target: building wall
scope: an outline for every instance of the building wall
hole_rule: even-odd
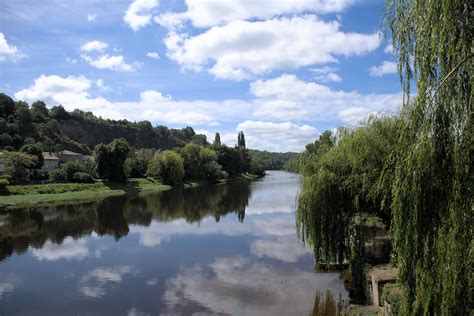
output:
[[[45,160],[44,163],[43,167],[40,169],[43,171],[48,171],[48,172],[58,167],[59,163],[59,160]]]

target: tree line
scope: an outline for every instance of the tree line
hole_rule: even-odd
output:
[[[364,212],[377,216],[389,227],[392,238],[392,263],[399,268],[398,282],[403,298],[399,313],[406,315],[472,315],[474,303],[474,240],[473,236],[474,218],[474,160],[474,132],[472,104],[472,73],[474,66],[472,48],[474,29],[472,21],[473,3],[468,1],[387,0],[385,23],[391,36],[404,94],[404,100],[400,113],[393,116],[373,116],[355,128],[341,128],[335,133],[326,132],[312,144],[308,145],[305,152],[293,166],[303,174],[302,191],[298,201],[297,219],[300,237],[313,246],[316,259],[323,257],[339,261],[352,257],[348,243],[349,227],[355,215]],[[417,96],[411,95],[411,85],[416,82]]]
[[[185,181],[205,181],[209,183],[215,183],[247,173],[261,177],[264,173],[264,169],[252,158],[242,142],[240,146],[230,147],[221,144],[205,145],[190,143],[183,147],[159,152],[149,159],[136,158],[129,145],[125,139],[115,139],[110,143],[96,145],[93,152],[94,159],[80,162],[67,162],[49,172],[42,172],[38,170],[43,164],[42,151],[38,144],[26,144],[17,152],[2,152],[2,157],[9,166],[8,173],[10,182],[19,184],[26,183],[30,180],[47,180],[58,183],[69,182],[92,183],[96,178],[111,182],[125,182],[127,178],[153,177],[159,179],[162,183],[172,185],[180,185]],[[245,134],[239,133],[239,139],[243,139]]]

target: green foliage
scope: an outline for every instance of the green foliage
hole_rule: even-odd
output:
[[[245,137],[243,131],[240,131],[238,134],[238,141],[237,146],[240,148],[246,149],[244,148],[246,148]]]
[[[218,132],[215,134],[215,138],[213,144],[215,146],[220,146],[221,144],[220,134]]]
[[[206,180],[207,176],[206,177],[207,164],[212,162],[216,160],[216,152],[210,149],[196,144],[191,143],[180,149],[177,151],[184,160],[185,177],[186,179],[201,180]]]
[[[73,176],[73,182],[80,183],[94,183],[94,181],[93,177],[89,174],[85,172],[75,172]]]
[[[323,133],[319,139],[302,155],[302,163],[301,170],[303,174],[302,190],[298,200],[297,219],[299,233],[302,238],[314,247],[314,252],[317,263],[321,261],[337,261],[341,262],[350,255],[348,248],[349,229],[354,215],[358,212],[363,212],[375,215],[382,218],[388,224],[390,220],[390,212],[388,208],[382,208],[382,202],[384,194],[379,184],[385,160],[392,151],[396,143],[396,136],[400,120],[396,117],[371,117],[367,121],[357,128],[345,130],[341,135],[338,142],[332,141],[329,133]]]
[[[217,162],[213,160],[205,164],[205,173],[206,179],[209,183],[214,184],[212,183],[217,183],[221,180],[224,180],[228,178],[228,174],[223,170],[222,166],[217,163]]]
[[[291,159],[299,156],[299,154],[291,152],[287,152],[283,153],[263,151],[250,149],[249,152],[252,160],[254,160],[262,166],[266,170],[280,170],[284,169],[285,163]]]
[[[50,171],[49,174],[50,181],[54,183],[63,183],[68,181],[67,175],[64,169],[60,168],[56,168],[56,169]]]
[[[396,316],[399,315],[403,315],[403,306],[406,305],[405,299],[403,295],[400,290],[399,286],[396,284],[386,284],[383,289],[383,293],[381,299],[389,304],[390,304],[390,316],[392,315]]]
[[[136,178],[141,178],[145,177],[147,170],[147,162],[145,159],[127,158],[124,163],[124,165],[125,173],[127,177]]]
[[[29,177],[29,172],[28,170],[33,168],[37,163],[37,157],[35,156],[20,152],[2,152],[2,158],[4,159],[6,167],[6,171],[11,181],[16,184],[23,183],[27,182]]]
[[[398,58],[398,65],[401,81],[405,94],[404,115],[396,150],[387,169],[387,178],[392,179],[391,206],[393,214],[392,230],[396,258],[399,268],[399,280],[403,291],[407,296],[407,314],[469,315],[474,305],[474,252],[473,232],[474,214],[473,200],[474,132],[472,101],[472,92],[474,60],[473,47],[474,24],[472,20],[473,1],[452,0],[448,1],[388,0],[386,10],[386,23],[391,32],[393,46]],[[416,80],[417,97],[415,101],[409,99],[412,80]]]
[[[6,188],[9,184],[9,181],[8,180],[4,178],[0,178],[0,193],[4,192]]]
[[[79,172],[84,172],[84,169],[82,165],[78,163],[72,162],[66,162],[59,168],[63,170],[64,170],[65,174],[66,174],[66,178],[68,182],[74,182],[74,175]]]
[[[113,182],[124,182],[126,178],[124,167],[124,163],[130,150],[128,143],[123,139],[114,139],[111,143],[107,144],[100,144],[95,147],[94,152],[96,164],[96,170],[98,175],[103,179]]]
[[[153,177],[160,178],[163,183],[171,185],[177,185],[181,184],[184,176],[184,161],[182,157],[176,153],[172,151],[167,150],[162,153],[155,154],[155,156],[148,162],[148,166],[147,175]]]
[[[22,146],[20,150],[21,152],[35,156],[37,159],[37,163],[31,168],[34,169],[41,169],[41,168],[44,164],[44,159],[42,155],[42,151],[41,147],[35,144],[33,144],[29,143]]]

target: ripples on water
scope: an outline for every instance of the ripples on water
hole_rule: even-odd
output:
[[[81,205],[34,208],[0,212],[0,314],[75,315],[80,314],[141,315],[202,313],[207,314],[259,315],[286,315],[311,314],[321,292],[328,291],[337,297],[348,298],[338,273],[314,273],[312,254],[297,241],[295,227],[295,200],[299,184],[299,175],[282,172],[268,172],[267,177],[251,183],[239,182],[223,185],[187,189],[175,189],[165,192],[140,196],[116,197]]]

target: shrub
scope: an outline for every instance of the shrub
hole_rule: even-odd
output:
[[[89,174],[85,172],[75,172],[73,176],[73,182],[82,183],[94,183],[94,181],[93,177]]]
[[[63,169],[66,175],[67,181],[69,182],[73,182],[74,180],[74,174],[78,172],[84,172],[84,169],[82,165],[74,162],[67,162],[61,166],[61,169]]]
[[[1,178],[0,181],[0,192],[5,191],[6,187],[9,185],[9,181],[7,179],[3,178]]]
[[[49,177],[51,182],[58,183],[68,182],[67,181],[67,175],[65,171],[61,168],[57,168],[49,172]]]

